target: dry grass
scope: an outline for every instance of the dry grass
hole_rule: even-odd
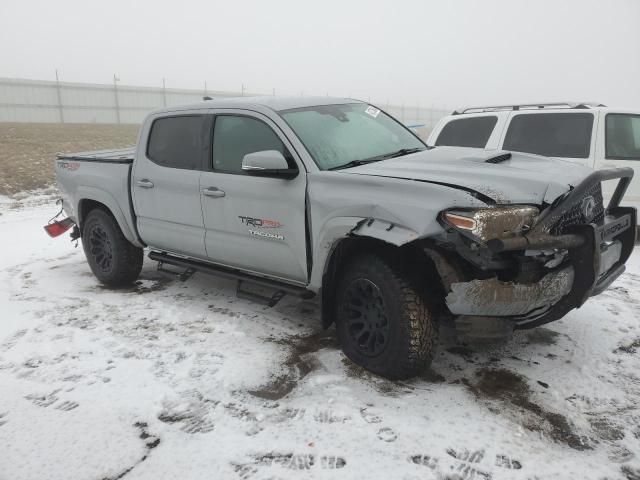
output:
[[[18,123],[0,123],[0,195],[12,196],[20,192],[45,188],[54,184],[53,160],[58,152],[72,152],[125,147],[136,143],[139,125],[82,124],[40,124]]]

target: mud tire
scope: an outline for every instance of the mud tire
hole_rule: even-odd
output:
[[[367,254],[355,258],[344,268],[336,294],[336,323],[337,333],[345,355],[355,363],[374,373],[390,379],[406,379],[416,375],[431,363],[438,335],[434,311],[426,297],[420,293],[423,289],[418,286],[396,261],[381,255]],[[356,324],[364,317],[363,310],[370,320],[373,316],[375,321],[368,320],[372,333],[381,322],[386,325],[386,340],[383,347],[378,349],[363,347],[366,342],[358,341],[357,332],[361,332]],[[376,313],[376,309],[362,305],[366,300],[357,304],[357,293],[359,289],[379,291],[372,304],[377,305],[381,304],[382,314]]]
[[[82,244],[88,262],[92,271],[99,281],[106,285],[113,287],[118,287],[130,285],[137,279],[143,265],[143,249],[135,246],[126,239],[116,221],[110,213],[101,209],[94,209],[87,215],[82,227]]]

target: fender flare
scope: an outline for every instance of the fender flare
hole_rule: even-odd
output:
[[[140,241],[137,236],[134,225],[129,222],[126,214],[125,215],[116,199],[108,192],[95,187],[82,186],[78,188],[77,195],[78,201],[76,206],[77,218],[79,226],[82,227],[84,219],[80,217],[81,207],[82,202],[86,200],[94,201],[103,204],[110,212],[114,217],[123,234],[128,241],[137,247],[144,248],[144,246]]]
[[[349,237],[362,237],[376,239],[398,247],[420,238],[418,233],[410,229],[379,218],[347,217],[334,217],[327,221],[322,227],[314,247],[314,260],[309,285],[310,290],[317,292],[321,289],[323,277],[326,271],[333,252],[340,241]]]

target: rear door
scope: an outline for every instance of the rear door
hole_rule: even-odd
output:
[[[159,117],[154,120],[146,127],[150,131],[143,131],[140,138],[148,138],[147,145],[139,145],[131,180],[132,195],[137,217],[137,227],[143,241],[151,247],[181,254],[202,258],[207,258],[204,243],[204,223],[200,201],[200,175],[204,163],[208,157],[211,117],[198,113]]]
[[[598,141],[596,149],[596,168],[627,167],[633,168],[636,172],[623,200],[623,204],[630,204],[640,209],[640,173],[637,169],[640,165],[640,113],[607,112],[603,111],[598,136]],[[603,187],[605,197],[610,197],[615,187],[615,182],[604,182]]]
[[[307,268],[305,222],[306,175],[302,163],[292,155],[294,149],[278,127],[267,117],[259,113],[242,110],[214,111],[214,120],[212,153],[207,166],[200,179],[202,210],[204,214],[206,252],[209,259],[216,263],[304,284],[307,282]],[[265,150],[279,150],[287,159],[291,168],[299,168],[299,174],[291,180],[275,178],[252,176],[242,170],[242,161],[245,154]]]
[[[508,125],[501,143],[501,149],[535,154],[557,158],[588,166],[593,166],[597,123],[597,118],[593,112],[582,110],[574,110],[563,112],[550,112],[541,110],[539,111],[518,111],[511,114]]]

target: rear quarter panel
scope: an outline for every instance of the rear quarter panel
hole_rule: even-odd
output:
[[[62,194],[64,212],[81,226],[83,219],[79,217],[81,201],[90,200],[104,204],[114,216],[127,240],[137,246],[143,246],[136,233],[130,202],[129,181],[131,164],[125,163],[114,163],[94,161],[81,161],[61,159],[56,159],[55,164],[56,178]]]

